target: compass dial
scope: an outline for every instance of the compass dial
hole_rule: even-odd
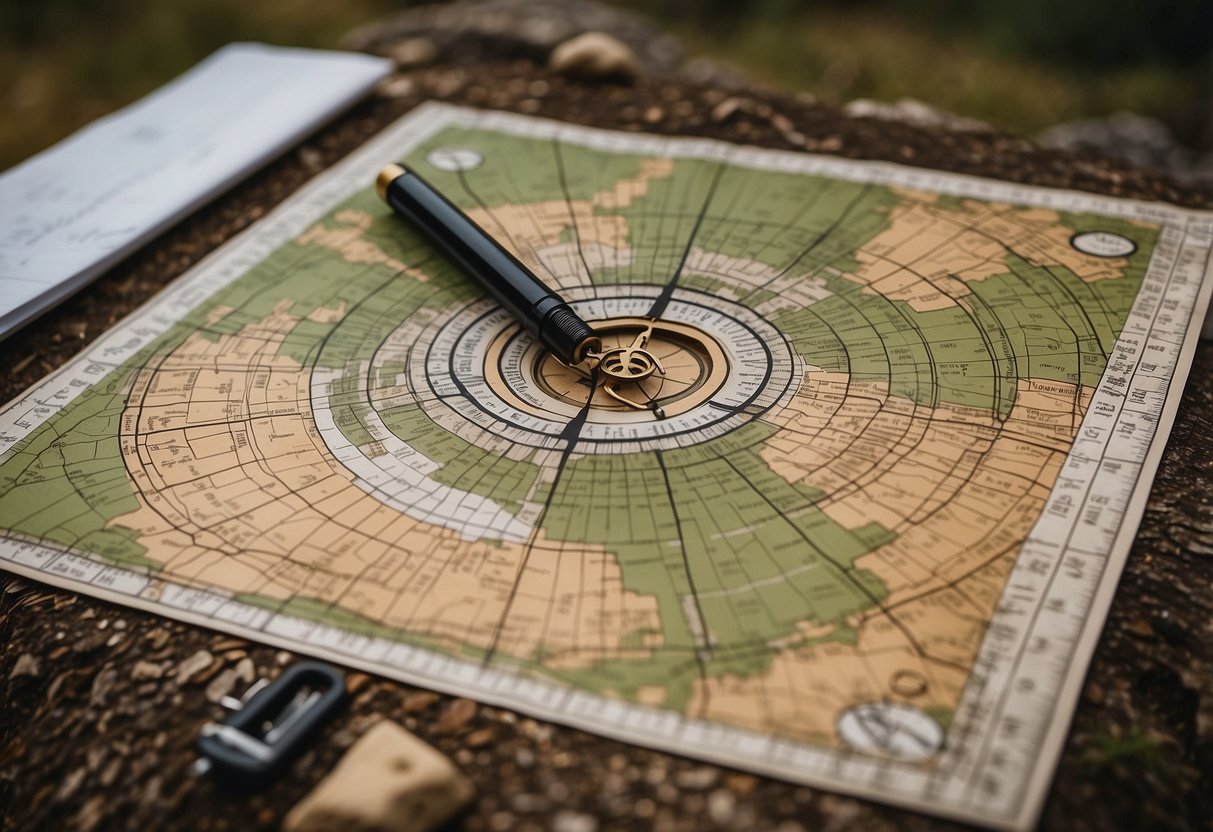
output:
[[[383,343],[372,361],[375,367],[404,364],[417,402],[437,420],[449,423],[453,411],[464,423],[461,433],[469,436],[478,431],[520,444],[543,448],[558,447],[571,420],[583,418],[577,449],[583,453],[613,453],[674,444],[685,446],[719,436],[786,402],[801,371],[800,360],[781,334],[754,310],[694,290],[677,290],[660,321],[645,318],[659,289],[651,286],[616,286],[597,289],[597,294],[569,292],[566,300],[602,336],[604,352],[625,351],[642,331],[652,328],[646,351],[659,367],[633,381],[610,380],[595,386],[586,374],[559,362],[516,323],[506,311],[487,300],[474,301],[420,327],[409,322]],[[399,403],[385,399],[385,408]]]
[[[624,413],[661,407],[666,417],[682,414],[710,400],[722,387],[728,376],[728,359],[723,349],[713,337],[698,327],[671,321],[657,321],[636,317],[621,317],[593,323],[603,345],[604,365],[627,351],[638,335],[648,334],[649,339],[643,352],[633,359],[633,377],[629,381],[625,371],[616,377],[603,378],[593,388],[591,408],[595,411],[614,411]],[[529,376],[539,388],[553,397],[578,407],[585,403],[591,380],[584,371],[565,365],[536,343],[521,361],[531,364]],[[501,342],[506,342],[511,333],[504,333]],[[621,398],[634,402],[640,407],[625,403]]]

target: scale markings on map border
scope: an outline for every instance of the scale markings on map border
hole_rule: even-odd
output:
[[[890,185],[1075,212],[1082,211],[1158,223],[1164,228],[1135,303],[1040,519],[1024,544],[987,631],[937,765],[926,767],[793,742],[517,676],[461,659],[272,612],[205,589],[181,586],[13,535],[0,539],[4,569],[100,598],[297,650],[454,694],[464,695],[624,740],[997,828],[1027,829],[1040,812],[1089,661],[1145,504],[1186,378],[1213,283],[1213,214],[1158,204],[1019,185],[913,168],[735,146],[707,140],[627,135],[518,116],[427,103],[293,195],[267,218],[242,233],[0,412],[0,455],[191,310],[303,230],[335,203],[367,186],[379,168],[449,126],[472,127],[632,153],[725,160],[734,165]]]

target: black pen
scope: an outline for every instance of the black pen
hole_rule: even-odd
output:
[[[393,163],[379,172],[375,189],[393,210],[408,220],[445,254],[472,276],[532,334],[565,364],[577,364],[601,350],[601,342],[592,328],[577,315],[569,305],[471,219],[414,171]]]

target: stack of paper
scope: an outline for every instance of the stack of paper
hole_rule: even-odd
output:
[[[294,144],[362,96],[391,70],[391,61],[366,55],[275,47],[258,44],[234,44],[220,50],[182,76],[138,102],[95,123],[0,176],[0,339],[74,292],[162,230]]]

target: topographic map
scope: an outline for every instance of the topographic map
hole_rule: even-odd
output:
[[[0,414],[0,555],[6,568],[66,587],[637,742],[999,827],[1025,827],[1036,816],[1181,391],[1209,291],[1210,214],[898,167],[584,128],[431,104],[403,119],[209,259]],[[617,401],[552,359],[377,198],[371,185],[381,165],[404,159],[561,293],[614,344],[649,326],[661,369],[636,390],[652,407]]]

